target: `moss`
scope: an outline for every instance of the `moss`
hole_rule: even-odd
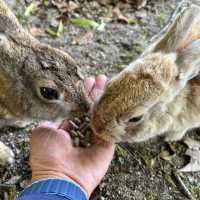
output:
[[[196,195],[196,196],[199,200],[200,196],[200,185],[198,186],[192,186],[191,188],[191,192]]]
[[[119,145],[117,145],[116,150],[117,155],[123,157],[123,158],[127,158],[128,154],[128,152],[123,148]]]
[[[115,67],[120,71],[121,71],[127,67],[128,66],[124,64],[120,64]]]
[[[138,152],[141,158],[142,158],[146,165],[147,166],[150,168],[151,168],[151,158],[149,153],[148,148],[147,149],[145,145],[144,147],[140,148]]]
[[[166,21],[166,19],[167,17],[165,13],[159,13],[161,14],[157,17],[157,21],[159,25],[160,26],[164,26],[164,25]]]
[[[143,53],[144,49],[144,48],[141,44],[137,43],[134,45],[134,47],[135,51],[139,54]]]
[[[175,188],[176,187],[176,183],[175,185],[174,181],[171,176],[171,173],[167,172],[169,173],[165,173],[164,176],[165,180],[171,185],[171,187]]]
[[[149,192],[148,193],[146,198],[148,199],[146,200],[157,200],[158,198],[158,196],[156,192],[151,191]]]

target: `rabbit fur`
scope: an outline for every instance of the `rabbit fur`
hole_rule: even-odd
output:
[[[3,0],[0,0],[0,74],[0,126],[12,125],[18,121],[17,123],[25,121],[40,120],[60,120],[74,116],[78,116],[89,110],[89,102],[85,94],[83,87],[83,79],[80,73],[78,64],[66,53],[58,49],[53,48],[46,44],[43,44],[29,34],[19,23],[14,15],[4,2]],[[12,162],[13,153],[0,142],[0,164],[4,164],[7,162]]]
[[[165,135],[167,141],[176,141],[181,139],[187,131],[200,126],[200,76],[199,72],[200,68],[200,7],[190,4],[183,7],[174,18],[173,22],[165,28],[164,34],[156,39],[137,60],[132,62],[128,67],[109,81],[101,97],[94,105],[91,123],[92,128],[102,139],[107,140],[113,139],[117,141],[138,142],[142,142],[159,135]]]

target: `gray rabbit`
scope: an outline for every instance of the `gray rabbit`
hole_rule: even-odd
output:
[[[24,30],[10,10],[6,5],[3,0],[0,0],[0,84],[0,126],[13,125],[22,121],[43,120],[62,120],[62,119],[80,115],[89,110],[89,103],[84,91],[83,87],[81,74],[79,72],[79,67],[69,55],[62,51],[41,43]],[[13,154],[11,150],[0,141],[0,164],[4,164],[8,162],[13,162]]]

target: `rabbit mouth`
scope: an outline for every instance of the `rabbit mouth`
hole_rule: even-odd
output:
[[[109,141],[114,141],[118,143],[119,142],[124,142],[125,140],[126,131],[125,129],[125,125],[123,125],[121,124],[117,126],[112,129],[111,134],[110,132],[108,139],[109,137]]]

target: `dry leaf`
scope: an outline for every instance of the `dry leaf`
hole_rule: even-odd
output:
[[[57,7],[58,10],[62,13],[68,12],[69,8],[69,7],[68,3],[64,0],[52,0],[52,4]]]
[[[190,160],[189,164],[186,165],[186,166],[179,170],[179,171],[184,172],[195,172],[200,171],[200,150],[190,149],[189,149],[186,151],[186,155],[190,156]]]
[[[180,170],[180,171],[185,172],[195,172],[200,171],[200,142],[197,141],[190,138],[186,138],[184,141],[184,142],[188,147],[188,149],[185,154],[189,156],[190,156],[190,161],[186,166],[181,169]]]
[[[173,160],[172,159],[175,155],[176,154],[172,154],[167,150],[163,150],[160,154],[160,158],[167,161]]]
[[[184,143],[191,149],[200,149],[200,142],[197,141],[188,137],[187,136],[184,140]]]
[[[113,9],[113,13],[117,18],[117,20],[124,22],[128,24],[137,24],[137,19],[132,17],[127,17],[122,14],[119,8],[120,7],[115,7],[114,11]]]
[[[166,149],[163,149],[160,154],[160,157],[161,159],[169,161],[173,159],[172,158],[177,154],[175,154],[176,150],[174,145],[172,144],[168,144]]]
[[[40,3],[33,2],[29,4],[26,8],[24,12],[24,17],[28,18],[29,16],[35,12],[39,4]]]
[[[118,8],[120,7],[116,7],[113,11],[113,14],[116,15],[117,19],[123,22],[128,23],[129,23],[129,19],[121,13],[120,9]]]
[[[138,9],[140,9],[146,6],[147,2],[147,0],[126,0],[127,4],[128,3],[134,4],[132,5]]]
[[[32,27],[29,29],[29,33],[30,32],[32,36],[37,37],[41,36],[45,36],[45,31],[43,29],[36,27]]]
[[[77,4],[72,1],[66,2],[68,1],[62,0],[52,0],[52,4],[57,7],[58,10],[62,13],[72,12],[73,11],[79,7]]]
[[[69,11],[73,11],[77,9],[78,8],[80,7],[75,3],[73,1],[69,1]]]

